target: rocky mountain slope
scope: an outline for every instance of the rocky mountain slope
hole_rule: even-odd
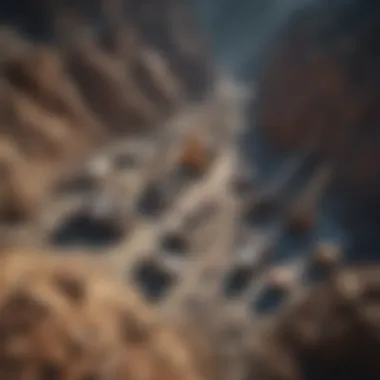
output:
[[[1,185],[0,326],[0,378],[16,380],[53,379],[152,380],[181,378],[195,380],[272,380],[378,378],[378,270],[375,260],[376,222],[344,213],[354,204],[368,215],[363,198],[342,206],[344,191],[332,202],[326,202],[332,179],[337,179],[334,165],[343,131],[337,128],[336,139],[316,139],[324,124],[322,118],[305,132],[295,123],[271,125],[272,118],[283,121],[288,109],[272,96],[289,89],[289,104],[300,105],[309,117],[308,101],[331,90],[335,97],[326,105],[342,105],[337,114],[351,122],[345,102],[349,96],[340,86],[348,81],[327,54],[317,55],[315,67],[296,60],[300,51],[287,55],[289,46],[275,48],[281,59],[266,67],[269,73],[256,95],[256,103],[247,105],[259,122],[259,131],[246,118],[247,92],[211,61],[190,12],[174,1],[130,1],[95,2],[7,2],[2,9],[0,105],[3,124],[0,128]],[[311,35],[304,33],[304,39],[313,41],[321,26],[309,23]],[[367,104],[354,102],[359,119],[367,115]],[[299,153],[312,145],[319,151],[315,157]],[[284,154],[275,149],[276,142],[294,153]],[[293,85],[283,81],[282,68],[293,81]],[[303,70],[316,80],[302,81]],[[312,57],[313,44],[302,45]],[[250,155],[242,155],[242,139]],[[367,261],[367,268],[351,261]],[[291,63],[285,66],[283,50]],[[328,79],[326,87],[318,85]]]

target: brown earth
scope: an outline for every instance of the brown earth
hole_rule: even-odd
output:
[[[30,380],[59,378],[72,380],[77,379],[133,379],[158,380],[183,379],[200,380],[206,378],[206,370],[210,370],[210,361],[206,367],[196,357],[201,356],[199,343],[196,353],[192,351],[190,344],[181,338],[181,333],[174,327],[166,327],[151,311],[135,293],[133,289],[126,289],[106,275],[104,268],[90,260],[82,257],[70,258],[43,254],[39,252],[15,251],[2,252],[0,278],[0,377],[9,380],[26,379]]]

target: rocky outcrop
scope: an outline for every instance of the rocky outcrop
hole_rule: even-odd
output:
[[[259,374],[261,379],[300,379],[304,378],[313,379],[335,379],[339,378],[358,379],[362,378],[375,379],[379,376],[380,343],[379,332],[380,321],[379,316],[380,305],[379,300],[380,280],[378,267],[354,267],[341,270],[326,283],[321,285],[309,294],[293,305],[288,307],[279,317],[273,329],[264,338],[254,358],[252,365],[253,374]]]
[[[57,0],[52,2],[15,1],[2,4],[0,11],[3,25],[0,35],[0,107],[2,116],[0,126],[1,187],[0,192],[0,217],[6,221],[15,221],[27,218],[32,214],[53,183],[65,172],[95,149],[118,136],[146,133],[154,130],[183,104],[190,100],[201,101],[212,85],[213,75],[211,65],[194,25],[189,24],[191,17],[178,2],[163,1],[149,2],[118,1],[88,3],[84,1],[71,4]]]

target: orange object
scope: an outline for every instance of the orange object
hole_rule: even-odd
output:
[[[193,134],[188,137],[185,145],[184,150],[180,157],[179,162],[180,166],[184,168],[189,169],[198,173],[202,174],[206,172],[210,164],[210,159],[205,145],[199,136]]]

